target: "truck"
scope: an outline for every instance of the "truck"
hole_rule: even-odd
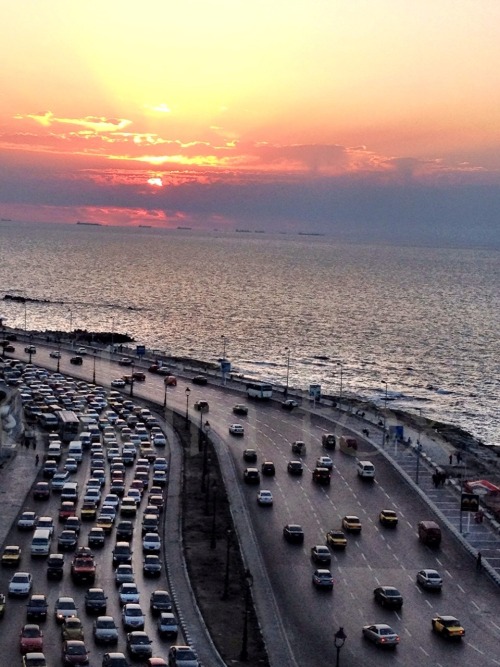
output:
[[[339,446],[340,450],[344,453],[352,456],[356,456],[357,452],[358,446],[356,438],[349,436],[341,436],[339,442]]]
[[[71,575],[73,582],[77,583],[88,582],[94,583],[96,572],[96,566],[94,556],[91,550],[87,547],[80,547],[75,554],[71,566]]]

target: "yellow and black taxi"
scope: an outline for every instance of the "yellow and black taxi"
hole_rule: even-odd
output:
[[[114,524],[113,518],[110,514],[106,514],[101,512],[97,518],[96,527],[100,528],[107,534],[111,533],[113,526],[113,522]]]
[[[362,528],[360,520],[357,516],[353,515],[347,515],[342,518],[342,527],[346,532],[355,533],[360,533]]]
[[[465,635],[465,631],[460,622],[456,617],[448,615],[437,615],[432,620],[432,630],[436,633],[444,637],[451,639],[460,639]]]
[[[329,547],[335,549],[345,549],[347,545],[347,539],[343,531],[337,530],[331,530],[326,533],[326,542]]]
[[[80,515],[81,521],[95,521],[97,514],[97,507],[95,503],[91,502],[84,502],[81,508]]]
[[[16,566],[20,563],[22,551],[21,553],[21,547],[14,545],[7,545],[4,549],[1,558],[1,565],[9,567],[10,566]]]
[[[398,523],[398,517],[397,513],[393,510],[389,509],[382,509],[379,515],[379,521],[381,525],[392,528],[396,527]]]

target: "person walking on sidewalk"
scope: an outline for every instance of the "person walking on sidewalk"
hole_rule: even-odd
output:
[[[39,456],[40,455],[36,454],[35,459],[35,465],[38,466],[39,464]]]
[[[476,570],[478,570],[478,571],[482,569],[482,555],[480,551],[478,551],[476,559]]]

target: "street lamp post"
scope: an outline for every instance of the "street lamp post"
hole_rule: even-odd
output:
[[[27,329],[27,309],[26,298],[24,301],[24,331],[26,335]]]
[[[340,652],[345,642],[347,637],[343,629],[343,627],[339,627],[339,630],[335,633],[334,637],[334,641],[336,649],[336,667],[340,667]]]
[[[342,408],[343,388],[343,363],[340,361],[336,364],[340,366],[340,381],[339,402],[339,411],[341,412]]]
[[[287,353],[287,364],[286,379],[286,383],[285,387],[284,396],[285,400],[288,396],[289,386],[289,380],[290,360],[290,348],[286,347],[285,350]]]
[[[230,561],[230,551],[232,543],[231,539],[233,531],[230,529],[226,529],[226,560],[225,567],[224,588],[221,597],[222,600],[227,600],[229,596],[229,583]]]
[[[422,450],[421,438],[422,424],[421,422],[422,418],[422,408],[417,408],[419,411],[419,427],[416,452],[417,452],[416,473],[416,479],[415,479],[417,486],[419,483],[419,477],[420,457]]]
[[[163,407],[166,412],[167,404],[167,389],[168,387],[167,382],[164,381],[164,396]]]
[[[203,443],[203,460],[202,473],[201,490],[204,491],[206,486],[206,478],[208,470],[208,434],[210,430],[210,424],[207,419],[204,426]],[[200,420],[200,430],[201,428],[201,418]]]
[[[190,391],[191,391],[189,387],[186,387],[185,391],[186,399],[186,408],[185,419],[186,425],[188,424],[189,420],[189,401]]]
[[[97,383],[96,382],[96,356],[97,350],[93,350],[93,384]]]
[[[59,373],[60,371],[60,351],[61,347],[60,338],[58,341],[58,350],[57,365],[56,372]]]
[[[385,386],[384,407],[383,431],[382,438],[382,446],[385,447],[386,441],[386,429],[387,415],[388,385],[386,381],[382,381]]]
[[[245,572],[244,587],[245,585],[245,599],[244,620],[242,641],[242,645],[240,653],[240,661],[244,662],[248,661],[248,620],[250,601],[250,593],[253,582],[253,577],[248,569]]]
[[[135,363],[133,362],[131,367],[130,386],[130,397],[133,398],[134,377],[134,375]]]
[[[222,374],[223,384],[225,387],[226,383],[226,373],[225,369],[226,355],[226,345],[227,339],[225,335],[222,335],[221,338],[223,342],[223,354],[222,358],[223,370]]]
[[[217,481],[213,479],[212,486],[212,525],[211,534],[210,547],[212,550],[216,548],[216,511],[217,489]]]

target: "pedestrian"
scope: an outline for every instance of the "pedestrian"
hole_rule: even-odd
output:
[[[35,459],[35,465],[38,466],[39,464],[39,456],[40,455],[36,454]]]
[[[453,461],[453,457],[451,453],[449,456],[449,464],[452,465]]]
[[[456,458],[457,464],[460,464],[462,459],[461,453],[459,452],[456,453]]]
[[[478,551],[476,559],[476,568],[477,570],[481,570],[482,568],[482,555],[480,551]]]
[[[36,437],[34,436],[32,440],[33,451],[34,450],[36,450]]]

